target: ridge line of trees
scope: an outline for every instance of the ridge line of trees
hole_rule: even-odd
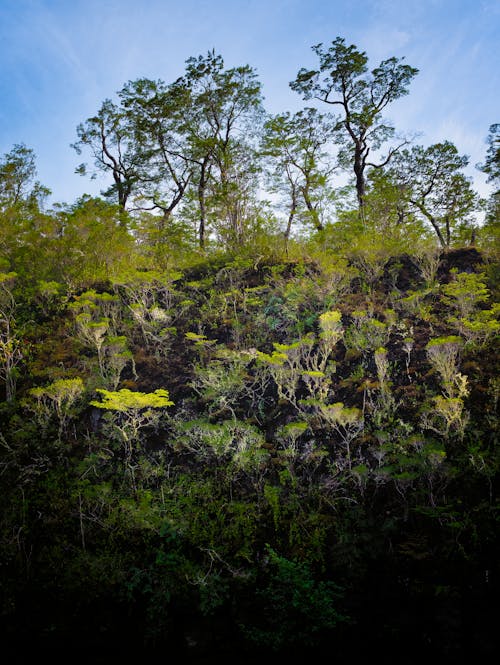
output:
[[[76,168],[78,173],[95,178],[99,173],[109,176],[110,186],[102,192],[103,199],[84,196],[71,205],[56,205],[47,213],[43,207],[49,191],[36,180],[35,154],[20,143],[0,160],[0,209],[3,219],[0,248],[5,270],[16,270],[29,253],[36,254],[35,242],[50,243],[61,264],[61,279],[72,280],[66,267],[88,241],[97,264],[111,264],[115,246],[140,246],[143,254],[154,257],[157,265],[167,264],[176,248],[205,252],[213,246],[231,249],[255,245],[263,238],[284,239],[285,245],[301,234],[326,236],[333,247],[341,235],[349,245],[353,235],[381,236],[388,241],[405,236],[437,241],[441,249],[476,239],[478,214],[484,213],[486,222],[480,232],[486,239],[495,241],[498,235],[498,188],[487,203],[479,198],[464,170],[470,161],[448,140],[428,146],[414,145],[382,116],[391,103],[408,94],[417,69],[392,56],[370,70],[367,54],[338,36],[329,46],[319,44],[312,47],[318,62],[317,69],[301,69],[289,86],[311,104],[293,114],[288,111],[270,115],[264,110],[261,84],[252,66],[226,67],[222,56],[214,51],[187,59],[184,74],[171,83],[144,78],[126,82],[114,101],[106,98],[95,114],[77,126],[76,152],[91,158]],[[477,166],[495,186],[499,180],[499,123],[490,126],[485,163]],[[350,177],[348,186],[340,186],[342,172]],[[100,248],[92,245],[91,237],[101,238]]]

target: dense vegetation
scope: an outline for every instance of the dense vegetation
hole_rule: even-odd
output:
[[[450,142],[413,147],[381,118],[385,107],[406,93],[417,71],[393,57],[369,72],[366,55],[338,38],[327,48],[317,45],[318,71],[301,70],[291,86],[305,97],[340,110],[338,116],[312,108],[270,116],[263,112],[259,80],[249,66],[227,69],[216,53],[188,60],[185,74],[172,84],[144,79],[130,82],[78,128],[77,151],[91,150],[95,168],[113,179],[102,198],[85,196],[73,204],[43,207],[48,191],[37,181],[34,152],[20,143],[0,161],[0,498],[1,630],[12,660],[29,644],[70,661],[152,654],[238,658],[269,652],[289,658],[324,648],[341,663],[374,653],[411,662],[432,654],[444,662],[490,658],[498,647],[496,602],[499,590],[498,334],[499,330],[498,191],[482,202],[463,171],[467,161]],[[491,125],[483,170],[496,187],[500,177],[498,125]],[[347,184],[335,186],[342,171],[350,175]]]

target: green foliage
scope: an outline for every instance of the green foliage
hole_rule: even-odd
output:
[[[365,310],[356,310],[351,313],[352,319],[352,325],[346,330],[345,339],[345,343],[348,349],[353,349],[360,352],[374,351],[378,348],[382,347],[387,343],[390,330],[390,325],[371,317]]]
[[[346,621],[346,617],[338,610],[339,600],[342,595],[340,587],[331,582],[317,581],[307,564],[294,561],[279,555],[267,545],[267,564],[263,581],[256,591],[260,607],[260,620],[255,617],[253,626],[243,625],[244,631],[252,641],[263,647],[276,651],[288,647],[313,647],[318,645],[326,632],[333,629],[337,624]]]
[[[122,312],[118,296],[106,292],[98,293],[92,289],[78,296],[68,305],[74,314],[77,335],[81,342],[96,352],[100,377],[104,384],[115,390],[118,386],[123,369],[130,363],[134,366],[133,356],[127,347],[127,338],[123,335],[117,335],[116,332],[121,324]]]
[[[319,70],[309,70],[302,68],[294,81],[290,83],[291,88],[301,94],[304,99],[318,99],[328,104],[340,106],[341,115],[337,122],[336,128],[338,140],[342,147],[340,162],[354,172],[358,202],[361,211],[365,203],[366,177],[365,172],[369,152],[378,149],[394,135],[394,128],[382,121],[381,112],[392,102],[408,93],[408,85],[419,71],[393,57],[382,62],[368,74],[368,57],[354,45],[347,46],[344,38],[338,37],[327,47],[320,43],[312,47],[319,60]],[[371,166],[381,166],[389,161],[395,150],[394,147],[380,165],[371,164]]]
[[[444,394],[433,397],[433,408],[424,412],[422,424],[426,427],[444,436],[448,436],[451,431],[455,431],[462,438],[469,418],[468,414],[464,409],[464,399],[469,393],[467,377],[458,372],[458,358],[460,349],[462,345],[462,338],[455,336],[449,336],[431,340],[427,345],[427,356],[434,368],[439,373],[442,383]]]
[[[444,295],[444,302],[455,309],[460,318],[468,318],[481,302],[486,302],[489,298],[489,291],[486,286],[484,274],[474,273],[460,273],[455,269],[452,270],[453,279],[449,283],[442,286],[442,291]]]
[[[262,152],[268,159],[267,175],[271,184],[271,191],[281,195],[284,208],[288,216],[284,233],[286,240],[290,238],[294,221],[299,221],[320,231],[323,230],[325,217],[332,199],[332,192],[328,185],[328,178],[333,168],[328,163],[324,146],[332,136],[334,125],[329,117],[320,115],[316,109],[309,108],[292,115],[285,113],[269,118],[265,124],[262,141]]]
[[[209,411],[212,416],[218,416],[229,413],[235,416],[235,409],[239,401],[243,398],[252,399],[253,395],[252,383],[254,382],[248,372],[248,366],[254,361],[255,353],[248,351],[235,351],[219,347],[212,358],[210,363],[195,368],[195,378],[191,385],[200,394],[204,401],[210,404]],[[198,340],[194,343],[204,345],[204,340]]]
[[[461,386],[464,378],[458,371],[459,354],[463,341],[460,337],[451,335],[451,336],[436,338],[429,341],[427,345],[427,357],[440,376],[445,390],[450,397],[454,396],[456,387]]]
[[[468,157],[459,155],[457,148],[449,140],[426,147],[416,145],[410,150],[406,149],[396,156],[392,173],[402,189],[406,190],[406,200],[411,209],[432,227],[442,247],[449,247],[453,241],[459,238],[464,226],[470,232],[473,227],[473,214],[479,209],[479,198],[472,188],[470,180],[463,174],[463,169],[468,163]]]
[[[354,657],[352,635],[367,634],[374,649],[399,656],[411,630],[412,647],[443,657],[450,588],[467,613],[460,615],[469,651],[485,655],[474,643],[486,612],[468,620],[497,593],[498,507],[498,388],[495,341],[498,334],[498,261],[491,218],[478,235],[480,248],[451,249],[471,226],[477,200],[462,171],[466,161],[449,142],[403,151],[380,114],[386,105],[405,94],[416,71],[391,58],[369,73],[366,55],[338,37],[329,48],[317,45],[318,70],[301,70],[293,87],[306,96],[339,106],[344,117],[322,116],[311,109],[268,118],[262,139],[261,86],[250,66],[228,68],[215,52],[187,60],[185,75],[171,84],[144,78],[129,82],[78,129],[78,149],[89,150],[96,169],[114,178],[105,199],[88,197],[42,212],[44,189],[35,182],[34,155],[21,145],[0,160],[0,476],[1,619],[5,634],[18,646],[28,625],[34,644],[76,642],[139,644],[173,655],[173,644],[204,646],[234,644],[239,653],[251,647],[287,655],[320,646]],[[340,164],[355,175],[355,185],[333,191],[326,141],[339,149]],[[264,157],[272,191],[283,198],[276,206],[257,200]],[[353,165],[387,145],[386,163]],[[344,604],[356,624],[354,633],[346,626]]]
[[[486,285],[485,273],[460,273],[456,270],[452,270],[453,280],[442,286],[443,302],[452,310],[452,314],[449,318],[450,323],[456,326],[461,335],[470,343],[482,345],[492,336],[496,335],[500,330],[500,322],[498,318],[500,307],[499,303],[494,303],[490,309],[482,308],[482,305],[490,300],[490,292]]]
[[[118,391],[110,391],[103,389],[96,389],[102,396],[101,401],[92,400],[90,403],[94,406],[101,409],[126,413],[131,412],[140,411],[144,409],[162,409],[173,405],[173,403],[169,398],[169,394],[167,390],[163,389],[158,389],[150,393],[144,393],[127,389],[122,389]]]
[[[433,398],[433,407],[425,412],[422,419],[422,423],[423,427],[431,430],[445,437],[446,437],[452,432],[457,433],[460,438],[463,438],[465,429],[469,419],[468,413],[464,412],[464,403],[462,397],[467,394],[465,383],[459,390],[457,397],[438,395]]]
[[[5,387],[5,401],[11,401],[15,398],[17,381],[19,374],[19,367],[25,356],[25,352],[17,322],[17,305],[14,295],[14,291],[17,275],[14,271],[7,273],[0,272],[0,375]]]
[[[262,434],[259,429],[246,423],[235,420],[225,421],[215,424],[201,420],[190,422],[184,422],[178,426],[180,437],[176,440],[176,445],[193,453],[200,462],[210,462],[216,461],[234,464],[234,468],[250,471],[265,463],[267,455],[263,448],[264,440]]]
[[[127,217],[118,206],[111,205],[101,199],[84,196],[72,205],[62,207],[55,219],[64,229],[64,233],[59,240],[55,242],[51,278],[67,284],[70,293],[96,282],[118,279],[122,273],[127,272],[130,266],[136,259],[138,252],[132,236],[127,227]]]
[[[486,159],[483,165],[479,165],[482,171],[487,174],[489,181],[497,184],[500,180],[500,124],[496,123],[491,125],[489,129],[489,133],[487,139],[488,149],[486,155]]]
[[[73,406],[78,399],[83,395],[85,389],[84,384],[81,378],[76,378],[72,379],[60,379],[44,387],[33,388],[28,392],[34,401],[26,405],[32,410],[43,429],[45,429],[50,418],[55,415],[59,422],[59,437],[60,439],[68,421],[73,414]]]
[[[159,388],[151,393],[146,393],[124,389],[117,391],[110,391],[103,389],[96,389],[103,396],[101,401],[93,400],[89,403],[94,407],[108,411],[109,415],[105,419],[105,425],[104,432],[111,442],[116,438],[123,447],[125,459],[125,473],[130,476],[131,485],[137,490],[137,470],[140,466],[138,458],[143,430],[147,428],[153,429],[157,427],[161,417],[162,410],[173,405],[167,390]]]

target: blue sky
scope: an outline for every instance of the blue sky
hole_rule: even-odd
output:
[[[223,56],[227,66],[249,64],[255,68],[263,84],[266,110],[273,113],[300,109],[305,103],[287,86],[302,66],[313,67],[316,62],[310,46],[322,42],[327,44],[340,35],[366,52],[372,67],[390,56],[405,57],[407,63],[420,69],[409,96],[394,103],[386,114],[401,132],[420,132],[419,142],[425,145],[448,139],[472,159],[469,171],[482,195],[489,193],[484,178],[472,165],[484,158],[489,125],[499,121],[500,0],[79,0],[0,0],[0,155],[10,150],[14,143],[24,143],[36,152],[40,181],[53,191],[52,200],[70,202],[84,193],[97,193],[101,185],[73,173],[82,160],[69,146],[76,138],[76,125],[95,113],[104,99],[112,96],[125,82],[139,77],[160,78],[169,82],[183,74],[185,59],[214,49]]]

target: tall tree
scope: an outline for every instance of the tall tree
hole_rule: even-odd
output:
[[[463,170],[468,164],[468,157],[459,154],[457,149],[449,140],[426,147],[414,146],[411,150],[405,149],[399,153],[392,166],[392,177],[399,183],[410,206],[431,225],[442,247],[447,247],[451,244],[453,230],[461,224],[469,224],[472,220],[472,215],[478,208],[479,200]]]
[[[341,112],[337,126],[340,140],[343,146],[340,157],[353,170],[359,208],[362,213],[366,188],[366,167],[381,168],[388,164],[394,154],[406,141],[391,147],[377,162],[369,161],[369,156],[395,135],[395,128],[383,120],[381,114],[390,103],[407,94],[410,83],[419,70],[402,63],[402,59],[393,57],[381,62],[379,66],[368,72],[368,57],[354,45],[347,46],[343,38],[337,37],[327,49],[321,43],[312,47],[319,59],[319,69],[313,70],[301,69],[294,81],[290,83],[291,88],[301,94],[304,99],[317,99],[330,105],[339,107]]]
[[[259,120],[262,108],[261,85],[254,70],[248,65],[225,69],[223,57],[211,50],[206,56],[191,57],[186,62],[186,74],[176,84],[190,91],[191,99],[190,110],[185,119],[184,129],[190,143],[192,159],[197,168],[193,183],[196,188],[199,207],[199,243],[202,248],[205,243],[209,201],[225,216],[232,236],[237,242],[242,241],[244,208],[242,204],[248,192],[256,166],[241,158],[245,153],[249,154],[253,148],[251,139]]]
[[[252,150],[250,137],[261,109],[261,86],[253,69],[247,65],[226,70],[222,56],[212,51],[205,55],[187,59],[185,75],[171,84],[144,78],[128,82],[118,94],[120,103],[105,100],[96,116],[88,119],[77,127],[78,140],[73,146],[79,154],[87,147],[94,156],[93,178],[99,171],[110,174],[114,182],[104,195],[115,199],[122,209],[131,208],[161,212],[159,225],[164,227],[187,194],[195,191],[199,209],[199,243],[202,248],[205,243],[209,204],[226,218],[234,236],[241,239],[242,229],[243,202],[255,172],[255,160],[241,159]],[[83,163],[76,171],[86,175],[88,166]]]
[[[118,92],[134,144],[134,151],[139,165],[134,205],[139,208],[160,211],[160,228],[164,228],[177,207],[182,201],[191,178],[192,170],[188,147],[182,131],[183,119],[188,109],[189,97],[180,86],[165,84],[162,80],[155,81],[144,78],[129,82]]]
[[[36,157],[32,149],[22,144],[18,144],[0,159],[0,270],[3,268],[13,270],[22,278],[29,274],[33,275],[38,273],[38,278],[43,278],[47,266],[45,252],[54,232],[51,215],[44,213],[44,201],[51,191],[37,181]]]
[[[298,217],[311,222],[316,230],[323,230],[322,205],[328,196],[328,181],[333,169],[327,154],[325,147],[333,133],[333,125],[331,116],[321,114],[315,109],[309,108],[292,115],[288,112],[275,115],[266,121],[261,142],[261,149],[264,156],[268,157],[268,174],[273,192],[285,195],[287,211],[287,223],[284,235],[289,238],[294,220]]]
[[[488,147],[484,164],[478,166],[478,168],[488,175],[488,182],[492,182],[500,186],[500,123],[490,125],[488,136],[486,140]]]
[[[94,168],[91,172],[91,177],[95,178],[98,172],[103,172],[112,176],[113,184],[103,194],[107,197],[117,202],[121,209],[125,209],[130,196],[135,189],[139,174],[140,166],[140,157],[137,153],[131,129],[127,121],[126,113],[108,98],[103,103],[97,114],[79,125],[77,129],[78,141],[71,146],[81,155],[83,148],[89,148],[94,158]],[[76,170],[82,175],[87,175],[88,167],[86,163],[82,163]]]
[[[500,233],[500,131],[500,122],[490,126],[488,136],[486,140],[488,147],[484,163],[476,166],[488,176],[487,181],[493,184],[494,190],[487,204],[486,222],[485,227],[494,242],[498,241]]]
[[[6,210],[17,206],[41,208],[44,198],[51,192],[35,180],[37,174],[36,157],[33,150],[22,144],[16,144],[9,153],[5,154],[0,161],[0,210]]]

